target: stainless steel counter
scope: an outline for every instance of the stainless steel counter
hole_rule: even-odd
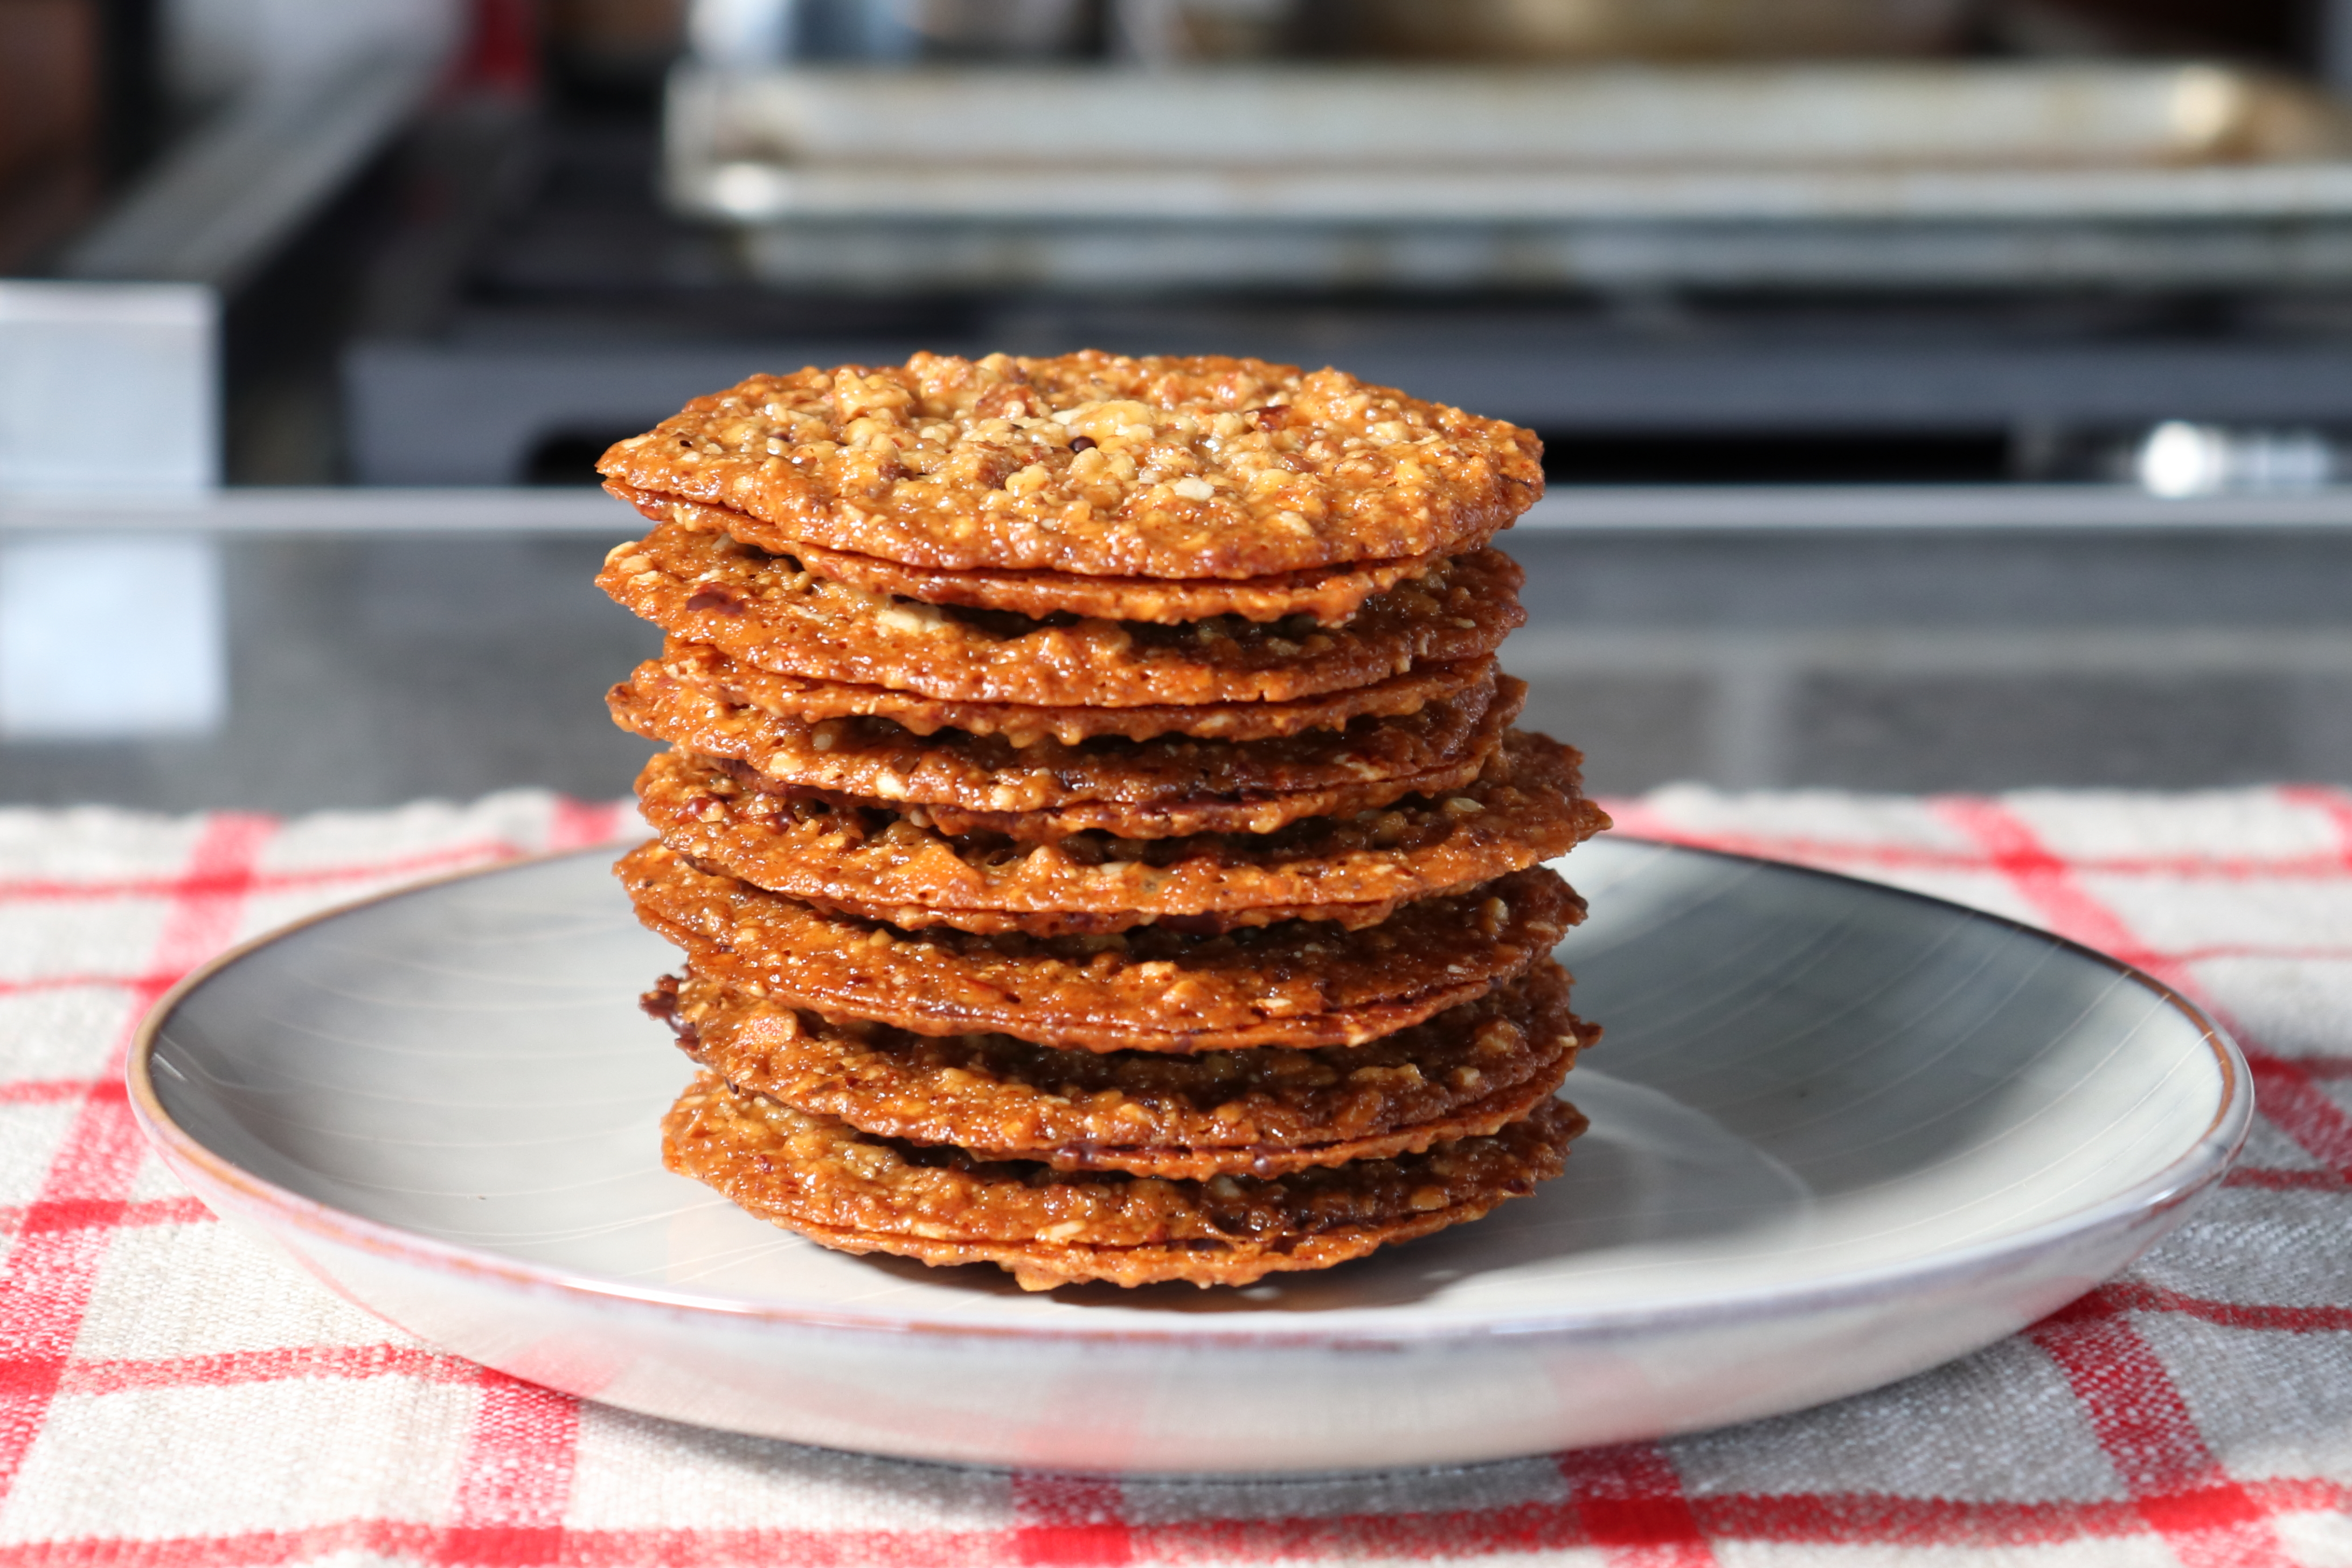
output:
[[[1530,720],[1585,747],[1596,786],[1623,792],[1670,781],[1924,790],[2054,784],[2183,787],[2283,777],[2352,782],[2352,493],[2161,502],[2118,489],[1959,488],[1559,491],[1505,542],[1528,568],[1530,623],[1507,647],[1507,663],[1535,684]],[[117,739],[0,738],[0,800],[111,802],[160,808],[362,806],[539,783],[592,797],[623,793],[645,748],[604,721],[601,692],[658,642],[590,582],[605,550],[631,531],[632,514],[593,491],[239,491],[179,510],[0,505],[0,577],[14,552],[62,541],[139,548],[140,541],[200,541],[216,564],[227,679],[226,714],[209,731]],[[133,651],[151,626],[105,619],[103,585],[65,661],[110,646]],[[96,684],[145,679],[136,658]],[[0,668],[0,687],[36,671]]]

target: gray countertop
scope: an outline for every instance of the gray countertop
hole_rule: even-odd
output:
[[[1598,788],[1630,792],[1673,780],[1915,791],[2074,784],[2175,788],[2286,778],[2352,782],[2352,502],[2341,495],[2169,504],[2110,490],[1560,491],[1504,543],[1528,566],[1529,623],[1507,647],[1506,663],[1534,684],[1529,721],[1584,747]],[[631,532],[632,515],[593,491],[462,492],[439,496],[354,491],[233,494],[207,509],[0,508],[0,568],[30,542],[197,538],[216,566],[226,656],[226,715],[206,732],[109,739],[0,736],[0,801],[286,810],[371,805],[537,784],[594,798],[623,794],[647,747],[608,724],[601,694],[659,640],[592,585],[604,550]],[[90,648],[126,650],[125,681],[140,681],[139,624],[106,625],[101,614],[13,658],[87,658]]]

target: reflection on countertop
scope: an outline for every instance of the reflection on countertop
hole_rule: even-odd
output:
[[[649,748],[611,726],[603,710],[604,689],[658,647],[659,635],[611,605],[592,584],[605,550],[626,531],[624,519],[609,537],[262,537],[225,540],[219,547],[227,631],[229,699],[225,721],[210,732],[128,740],[0,740],[0,800],[52,805],[106,803],[167,810],[232,807],[277,811],[387,805],[424,796],[465,798],[512,784],[547,784],[589,799],[620,796]]]

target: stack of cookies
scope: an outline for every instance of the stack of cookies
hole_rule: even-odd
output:
[[[834,1248],[1003,1266],[1031,1289],[1079,1280],[1243,1284],[1273,1271],[1320,1268],[1478,1215],[1557,1173],[1582,1119],[1555,1093],[1592,1030],[1574,1019],[1552,948],[1583,905],[1544,863],[1608,825],[1580,792],[1574,752],[1512,727],[1525,693],[1494,657],[1522,616],[1517,567],[1486,543],[1540,494],[1539,447],[1526,431],[1323,373],[1233,359],[1130,359],[1089,353],[1048,360],[917,356],[904,366],[753,377],[612,448],[601,470],[656,527],[611,553],[600,585],[668,634],[664,651],[611,693],[622,726],[667,744],[637,782],[656,840],[619,864],[640,917],[688,958],[647,999],[704,1070],[665,1121],[666,1161],[751,1212]]]

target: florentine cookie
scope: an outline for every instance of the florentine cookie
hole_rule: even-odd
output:
[[[934,604],[1000,610],[1037,618],[1059,613],[1089,617],[1172,624],[1234,615],[1262,623],[1304,614],[1328,626],[1347,621],[1367,598],[1426,572],[1441,558],[1434,554],[1295,572],[1258,578],[1177,582],[1149,578],[1087,576],[1052,571],[955,571],[914,567],[868,555],[824,549],[803,540],[788,552],[812,573],[875,592]],[[756,521],[726,508],[669,499],[610,481],[604,488],[655,522],[675,521],[690,528],[750,539],[767,533]],[[1482,536],[1464,542],[1463,550],[1486,543]]]
[[[723,763],[740,783],[761,791],[828,802],[837,808],[897,812],[910,823],[954,837],[991,835],[1023,843],[1052,843],[1091,831],[1123,839],[1151,839],[1205,835],[1270,834],[1302,819],[1351,816],[1385,807],[1407,796],[1451,794],[1475,780],[1500,739],[1499,723],[1475,755],[1407,778],[1336,784],[1254,799],[1225,801],[1213,798],[1133,805],[1114,802],[1090,802],[1029,812],[997,813],[810,789],[768,779],[746,763],[726,760]]]
[[[1326,372],[1224,358],[1135,360],[1093,353],[1035,360],[917,355],[905,365],[752,377],[605,453],[607,489],[655,523],[608,556],[599,586],[668,635],[664,652],[611,694],[617,723],[672,746],[639,776],[640,806],[661,837],[619,865],[641,921],[687,952],[687,970],[646,999],[706,1072],[664,1121],[665,1162],[755,1214],[841,1250],[1000,1264],[1033,1290],[1068,1281],[1234,1283],[1334,1263],[1476,1215],[1555,1173],[1583,1121],[1556,1090],[1595,1030],[1576,1020],[1552,945],[1584,907],[1544,862],[1609,825],[1580,791],[1574,751],[1510,729],[1526,693],[1493,659],[1522,612],[1523,573],[1488,542],[1542,493],[1540,446],[1528,432]]]
[[[597,583],[619,603],[673,634],[721,648],[741,661],[784,675],[908,690],[953,700],[1106,707],[1291,700],[1384,680],[1423,661],[1449,662],[1486,657],[1526,618],[1516,595],[1525,575],[1507,557],[1488,549],[1454,558],[1368,601],[1346,626],[1324,629],[1307,617],[1265,625],[1233,616],[1177,626],[1019,616],[902,601],[814,575],[792,560],[672,523],[613,552]]]
[[[644,922],[686,952],[698,971],[778,1003],[934,1035],[996,1030],[1063,1049],[1191,1052],[1253,1047],[1362,1045],[1478,997],[1528,972],[1584,914],[1584,903],[1549,868],[1532,867],[1456,897],[1421,900],[1360,931],[1308,921],[1195,937],[1152,926],[1104,935],[1042,940],[1015,932],[982,937],[941,926],[910,933],[825,911],[695,865],[657,842],[635,850],[615,867]]]
[[[1126,708],[1050,707],[944,700],[883,688],[823,681],[776,674],[733,658],[720,649],[673,637],[667,640],[661,658],[640,667],[631,684],[663,679],[704,690],[719,702],[810,722],[860,717],[884,718],[920,737],[955,729],[974,735],[1001,736],[1018,748],[1050,741],[1070,747],[1110,737],[1141,742],[1167,733],[1239,742],[1342,728],[1360,719],[1412,714],[1432,702],[1453,700],[1495,679],[1493,658],[1415,664],[1409,671],[1370,685],[1288,702],[1255,701]]]
[[[1543,737],[1515,731],[1476,783],[1438,800],[1418,797],[1347,819],[1310,818],[1273,834],[1133,840],[1087,834],[1040,845],[980,836],[954,839],[893,814],[838,809],[823,801],[793,800],[743,786],[724,766],[674,752],[655,756],[637,780],[641,811],[669,847],[771,890],[910,929],[941,922],[970,931],[1025,930],[1039,934],[1111,931],[1189,916],[1200,931],[1307,917],[1369,925],[1412,899],[1461,890],[1561,854],[1608,826],[1608,817],[1580,793],[1577,752]]]
[[[1504,700],[1466,714],[1448,705],[1400,720],[1370,721],[1360,737],[1328,732],[1297,741],[1234,743],[1165,738],[1141,746],[1097,743],[1090,756],[1061,752],[1060,766],[1027,767],[1028,754],[998,742],[974,740],[973,751],[1004,754],[1005,764],[992,773],[956,755],[953,744],[918,740],[879,720],[804,726],[757,765],[737,754],[748,748],[742,731],[671,723],[676,710],[637,726],[634,694],[616,690],[609,700],[617,721],[724,765],[746,787],[850,808],[890,811],[952,837],[988,833],[1024,842],[1048,842],[1087,832],[1139,839],[1211,834],[1270,834],[1303,818],[1350,816],[1411,797],[1449,795],[1469,785],[1494,758],[1525,691],[1513,680]],[[706,736],[720,743],[717,753],[696,743]],[[752,732],[758,740],[773,738],[773,724]]]
[[[694,402],[649,433],[617,443],[598,464],[601,473],[642,492],[734,509],[756,521],[741,536],[778,552],[806,543],[940,571],[1043,570],[1080,575],[1169,579],[1243,578],[1460,551],[1521,514],[1542,492],[1541,445],[1526,430],[1360,383],[1344,374],[1218,357],[1135,359],[1089,353],[1044,360],[915,355],[904,367],[843,367],[758,377]]]
[[[1181,1057],[1060,1051],[996,1033],[936,1037],[865,1023],[844,1023],[744,994],[698,973],[667,980],[645,999],[646,1010],[671,1022],[688,1055],[733,1086],[882,1137],[954,1146],[987,1159],[1035,1159],[1062,1171],[1107,1170],[1194,1180],[1226,1173],[1273,1176],[1305,1168],[1415,1152],[1465,1136],[1491,1134],[1557,1090],[1584,1042],[1584,1028],[1568,1010],[1568,976],[1549,960],[1503,990],[1370,1045],[1307,1050],[1265,1048]]]
[[[1019,748],[1002,737],[949,733],[922,738],[882,718],[807,721],[728,700],[707,685],[679,681],[653,663],[611,692],[607,704],[620,727],[702,755],[743,763],[765,784],[845,799],[920,805],[950,835],[984,828],[1021,837],[1058,837],[1092,827],[1128,837],[1166,837],[1196,832],[1270,832],[1305,815],[1346,815],[1417,793],[1451,790],[1474,778],[1525,702],[1526,684],[1502,676],[1402,716],[1359,720],[1346,728],[1242,743],[1167,735],[1144,742],[1099,741],[1075,748],[1045,740]],[[1070,823],[1047,835],[1022,833],[1012,814],[1068,811],[1101,807],[1104,815]],[[950,825],[947,812],[1007,817]]]
[[[872,1138],[833,1118],[810,1115],[761,1096],[739,1093],[708,1072],[685,1092],[664,1121],[664,1159],[669,1169],[709,1185],[748,1212],[841,1251],[897,1253],[936,1265],[987,1261],[1010,1270],[1025,1289],[1094,1279],[1129,1286],[1168,1280],[1240,1285],[1276,1271],[1321,1268],[1476,1216],[1557,1175],[1585,1120],[1563,1100],[1549,1099],[1492,1136],[1465,1138],[1420,1154],[1308,1169],[1273,1178],[1225,1175],[1192,1182],[1106,1173],[1061,1173],[1035,1161],[989,1162],[951,1148]]]

